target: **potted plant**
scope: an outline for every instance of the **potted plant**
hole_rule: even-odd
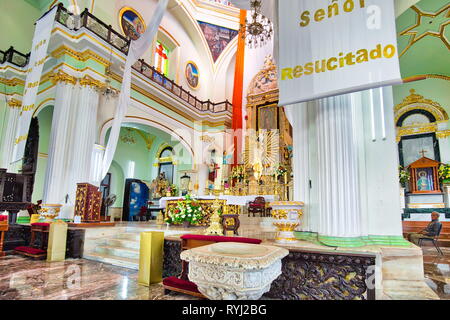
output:
[[[410,180],[410,174],[408,170],[401,166],[399,166],[399,182],[401,186],[401,187],[405,188],[407,184]]]
[[[170,224],[183,224],[183,227],[187,227],[198,224],[203,218],[203,211],[198,200],[192,199],[190,195],[186,195],[185,197],[179,200],[175,206],[169,209],[168,216],[165,221]]]
[[[171,197],[178,196],[178,187],[176,185],[172,184],[173,185],[169,185],[166,190],[166,195],[167,197]]]
[[[450,184],[450,164],[441,164],[441,165],[438,170],[439,178],[442,184]]]
[[[287,173],[287,170],[283,165],[279,164],[276,168],[273,175],[276,179],[277,180],[281,177]]]

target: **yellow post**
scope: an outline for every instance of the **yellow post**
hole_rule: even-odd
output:
[[[60,220],[58,220],[50,224],[49,236],[48,239],[47,260],[48,262],[57,261],[64,261],[66,253],[66,244],[68,227],[67,223]]]
[[[164,236],[164,232],[142,232],[140,235],[140,249],[139,264],[138,283],[142,285],[148,286],[154,283],[158,283],[162,281],[163,261]]]

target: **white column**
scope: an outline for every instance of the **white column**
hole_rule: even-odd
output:
[[[105,147],[101,145],[97,144],[94,144],[92,151],[91,162],[90,172],[89,183],[93,184],[94,185],[99,186],[103,177],[101,177],[102,171],[102,164]]]
[[[301,201],[305,203],[300,225],[297,231],[312,231],[310,211],[310,191],[309,182],[310,178],[309,169],[309,132],[308,109],[307,103],[301,103],[299,104],[291,105],[285,108],[286,113],[293,129],[293,157],[292,162],[294,189],[294,201]]]
[[[15,172],[17,167],[11,163],[14,146],[14,142],[20,111],[20,105],[15,103],[18,100],[8,101],[5,106],[5,110],[3,122],[3,129],[1,133],[0,146],[0,168],[5,168],[9,172]]]
[[[78,98],[71,111],[74,121],[73,130],[71,133],[71,137],[68,174],[67,187],[67,192],[69,196],[69,200],[71,204],[75,204],[76,183],[90,183],[91,166],[93,150],[96,138],[96,124],[99,99],[99,95],[95,88],[90,86],[80,86],[76,91]]]
[[[56,93],[53,117],[50,138],[48,156],[48,161],[44,186],[43,204],[63,204],[67,193],[67,174],[69,167],[69,162],[68,155],[72,147],[69,142],[71,130],[71,116],[72,96],[74,92],[74,85],[69,83],[59,82],[56,87]]]
[[[360,195],[358,171],[358,154],[354,124],[355,118],[355,107],[349,94],[322,99],[315,102],[315,107],[317,111],[316,117],[318,154],[317,160],[318,166],[318,185],[319,207],[319,222],[318,231],[320,236],[341,237],[356,237],[361,236],[361,218]]]

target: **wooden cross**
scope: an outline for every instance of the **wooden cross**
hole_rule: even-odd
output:
[[[427,153],[427,151],[423,150],[418,153],[422,154],[422,157],[425,157],[425,153]]]

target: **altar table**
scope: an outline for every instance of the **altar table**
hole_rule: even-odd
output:
[[[225,195],[221,195],[217,197],[220,200],[226,200],[227,205],[243,206],[247,205],[248,202],[252,201],[257,197],[264,197],[266,203],[275,201],[275,195],[253,195],[241,196]],[[161,209],[165,209],[168,201],[178,200],[183,197],[164,197],[159,200],[159,206]],[[203,195],[205,196],[200,196],[196,197],[192,196],[193,199],[202,200],[213,200],[217,198],[216,196]]]

